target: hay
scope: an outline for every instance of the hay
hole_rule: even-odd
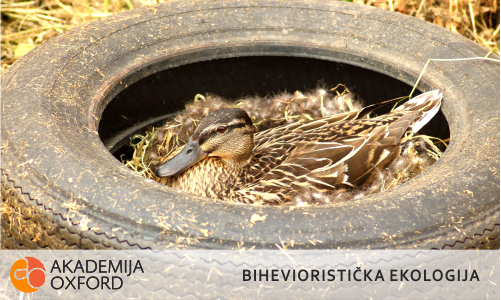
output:
[[[441,1],[425,0],[354,0],[353,2],[366,5],[374,6],[408,15],[414,16],[432,23],[464,36],[480,44],[495,53],[499,55],[500,45],[500,13],[499,2],[496,0],[482,0],[478,1],[458,0]]]
[[[108,16],[112,14],[132,9],[141,6],[154,4],[167,1],[143,0],[104,0],[100,1],[86,0],[78,0],[74,1],[64,0],[40,0],[30,1],[8,0],[2,0],[1,5],[2,24],[1,27],[1,58],[2,70],[10,66],[18,59],[30,51],[38,45],[61,33],[80,25]]]
[[[1,58],[2,72],[18,59],[40,44],[61,33],[74,27],[109,15],[141,6],[154,4],[169,1],[167,0],[104,0],[100,1],[88,0],[46,0],[23,1],[17,0],[2,0],[1,5],[2,20],[1,29]],[[499,55],[500,43],[500,30],[499,5],[496,0],[469,1],[465,0],[435,1],[427,0],[354,0],[353,2],[382,8],[395,11],[423,19],[462,35],[480,44]]]
[[[134,150],[132,158],[121,158],[124,164],[141,175],[163,184],[170,185],[169,178],[158,178],[153,170],[179,152],[205,116],[210,112],[224,108],[239,107],[247,111],[258,131],[299,121],[306,121],[349,111],[362,109],[362,101],[356,99],[344,86],[340,85],[330,90],[320,88],[304,94],[298,91],[293,94],[283,93],[272,96],[262,97],[248,97],[233,103],[215,95],[197,95],[192,103],[188,104],[185,110],[161,127],[149,128],[145,135],[135,135],[131,140],[131,145]],[[290,203],[299,206],[314,205],[348,201],[390,189],[417,176],[438,160],[442,152],[431,139],[437,139],[440,146],[447,145],[444,141],[436,138],[421,135],[412,136],[402,143],[402,151],[399,158],[388,170],[377,170],[376,179],[368,186],[347,189],[341,188],[330,193],[322,194],[306,190],[300,191]]]

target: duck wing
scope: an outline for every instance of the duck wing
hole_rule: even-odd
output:
[[[437,91],[433,91],[414,98],[386,115],[367,119],[367,110],[347,113],[304,123],[296,123],[266,131],[256,137],[255,155],[241,185],[242,188],[234,193],[234,197],[237,201],[277,203],[291,198],[295,192],[307,187],[322,192],[331,191],[340,186],[362,185],[371,181],[375,174],[375,168],[387,168],[399,155],[401,150],[398,144],[404,133],[409,129],[414,132],[428,122],[439,109],[442,94]],[[370,110],[376,110],[379,106],[366,107]]]
[[[259,148],[264,144],[268,144],[282,140],[283,136],[293,133],[301,134],[306,131],[326,126],[326,125],[344,122],[357,119],[367,118],[371,112],[386,105],[394,103],[400,99],[397,98],[367,106],[357,111],[352,111],[335,115],[312,121],[298,122],[283,126],[273,128],[260,132],[255,135],[255,149]],[[287,140],[290,137],[286,137]]]

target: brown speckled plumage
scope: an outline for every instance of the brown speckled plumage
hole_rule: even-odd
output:
[[[321,192],[331,191],[340,186],[364,185],[371,181],[375,169],[388,167],[397,158],[401,150],[398,144],[405,132],[419,130],[439,110],[442,94],[437,91],[432,91],[416,97],[387,114],[379,117],[368,118],[369,113],[375,109],[390,102],[369,106],[363,109],[307,122],[299,122],[266,130],[255,134],[250,119],[244,111],[238,108],[219,110],[208,115],[199,126],[186,147],[157,170],[157,174],[170,176],[168,181],[171,186],[193,194],[214,198],[247,203],[279,203],[290,200],[298,192],[306,188]],[[184,163],[184,156],[191,157],[191,163]],[[190,150],[200,154],[194,159]]]

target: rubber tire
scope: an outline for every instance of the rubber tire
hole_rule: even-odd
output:
[[[173,1],[155,6],[136,9],[78,27],[39,46],[10,67],[4,75],[2,84],[2,246],[8,248],[138,248],[142,249],[191,248],[236,249],[240,247],[274,249],[279,245],[289,243],[289,249],[332,248],[364,249],[399,248],[438,248],[499,247],[499,64],[491,61],[475,60],[430,63],[419,85],[420,90],[441,89],[444,93],[443,111],[451,130],[451,143],[442,158],[418,178],[390,191],[347,203],[327,206],[298,208],[240,205],[211,200],[179,192],[136,175],[115,159],[103,145],[97,132],[100,117],[107,104],[126,86],[163,69],[211,59],[242,56],[291,56],[333,60],[377,71],[413,85],[429,57],[443,59],[481,57],[487,55],[487,50],[460,36],[412,17],[346,2],[253,0],[249,1]],[[251,224],[250,217],[256,213],[267,217],[264,221]]]

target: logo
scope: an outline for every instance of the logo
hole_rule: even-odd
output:
[[[37,291],[45,282],[45,267],[41,261],[33,257],[26,257],[16,261],[11,268],[10,275],[11,280],[14,286],[20,291],[26,293],[31,293]]]

